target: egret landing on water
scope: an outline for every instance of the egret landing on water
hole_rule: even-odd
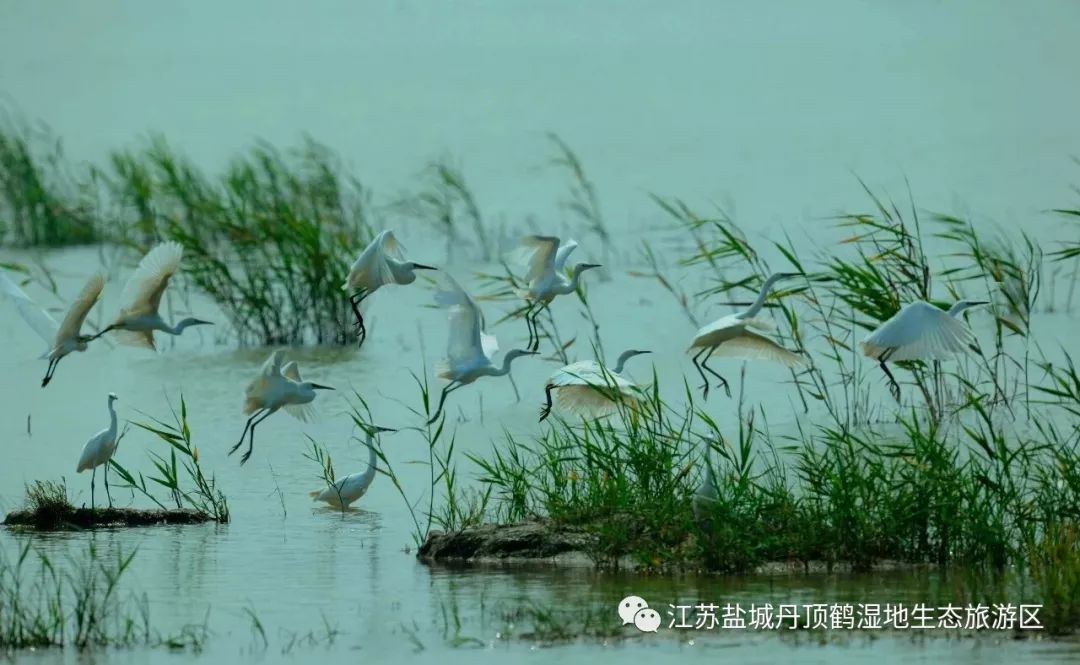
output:
[[[126,284],[123,295],[124,304],[115,320],[93,338],[99,337],[107,332],[115,331],[122,343],[156,349],[153,332],[158,331],[172,335],[179,335],[188,327],[198,325],[211,325],[211,322],[191,317],[184,319],[172,326],[163,320],[158,311],[163,294],[172,276],[179,270],[183,251],[182,245],[177,242],[165,242],[157,245],[143,257]]]
[[[696,334],[688,350],[697,352],[693,357],[693,364],[704,381],[702,398],[708,398],[709,382],[706,371],[720,381],[729,398],[731,394],[727,380],[706,364],[714,353],[722,356],[779,361],[790,367],[805,363],[805,359],[800,355],[786,349],[750,328],[766,331],[772,330],[776,327],[768,320],[756,318],[775,283],[781,279],[797,277],[799,273],[776,273],[766,279],[755,302],[746,311],[723,317],[701,328]]]
[[[405,260],[404,247],[400,244],[391,230],[384,230],[367,246],[352,265],[342,289],[348,293],[353,312],[356,317],[356,330],[361,347],[366,337],[366,330],[363,317],[359,307],[361,302],[381,287],[388,284],[398,284],[405,285],[413,283],[417,277],[415,270],[437,270],[433,267]]]
[[[313,409],[309,404],[315,399],[317,390],[331,390],[335,388],[310,382],[302,381],[296,361],[290,362],[282,367],[284,350],[275,350],[263,364],[259,376],[248,385],[245,392],[244,413],[250,415],[238,443],[230,449],[229,455],[233,454],[243,444],[244,438],[250,432],[248,448],[241,458],[241,466],[252,456],[255,427],[272,414],[282,408],[301,421],[307,421],[313,414]]]
[[[371,426],[368,430],[367,437],[365,442],[369,452],[367,469],[361,473],[351,474],[335,481],[326,488],[310,492],[310,496],[316,501],[322,501],[333,507],[343,510],[347,509],[352,503],[363,497],[371,484],[377,472],[377,460],[374,439],[375,432],[393,432],[393,429]]]
[[[958,316],[968,308],[990,304],[986,301],[959,300],[947,312],[925,301],[916,301],[907,305],[869,334],[861,343],[862,352],[877,361],[889,380],[891,393],[899,402],[900,398],[899,385],[885,363],[909,360],[941,360],[969,348],[978,352],[973,333]]]
[[[596,418],[616,413],[620,404],[634,405],[638,401],[637,386],[621,375],[625,364],[629,358],[651,352],[631,349],[620,354],[613,370],[603,366],[593,360],[576,362],[559,369],[549,378],[545,388],[546,403],[541,408],[540,422],[547,418],[552,408],[552,392],[554,391],[560,407],[583,418]]]
[[[88,313],[99,298],[104,286],[104,277],[99,273],[92,275],[82,290],[70,306],[61,324],[57,323],[48,313],[36,305],[7,275],[0,273],[0,288],[11,298],[23,319],[49,346],[42,358],[49,361],[46,373],[40,386],[44,387],[50,383],[60,359],[74,351],[85,351],[89,341],[95,338],[81,334],[81,328]]]
[[[569,256],[579,244],[571,239],[561,244],[558,237],[533,235],[523,239],[522,246],[517,253],[517,259],[528,263],[529,270],[525,278],[528,286],[521,294],[529,303],[525,316],[529,337],[527,348],[531,351],[538,351],[540,339],[537,329],[537,319],[555,297],[576,292],[582,275],[586,270],[601,267],[599,264],[579,263],[573,267],[570,279],[565,275],[565,265]]]
[[[105,485],[110,508],[112,505],[108,478],[108,465],[117,447],[117,416],[113,403],[119,398],[113,393],[108,394],[108,407],[110,415],[110,423],[109,427],[99,432],[84,445],[76,470],[80,473],[85,470],[92,469],[91,492],[91,508],[94,509],[94,497],[96,473],[96,468],[101,465],[105,465]]]
[[[449,336],[447,357],[436,369],[438,377],[450,380],[442,391],[434,414],[426,424],[433,424],[438,418],[448,394],[484,376],[502,376],[508,374],[513,360],[523,355],[534,355],[535,351],[516,349],[509,351],[503,358],[502,366],[498,368],[492,363],[492,357],[497,350],[497,341],[494,336],[485,333],[482,313],[474,301],[452,277],[445,275],[435,297],[437,304],[450,307],[449,320]]]

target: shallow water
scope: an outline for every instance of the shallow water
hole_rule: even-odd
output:
[[[27,116],[48,121],[75,159],[96,160],[147,131],[160,131],[199,163],[213,168],[258,136],[282,145],[306,131],[334,146],[378,192],[389,195],[408,184],[427,159],[448,151],[459,157],[490,219],[520,220],[538,214],[542,228],[565,228],[562,175],[538,169],[548,152],[541,133],[556,130],[578,151],[599,188],[609,225],[616,231],[656,227],[660,217],[645,195],[651,191],[722,203],[754,234],[820,238],[827,214],[867,207],[853,172],[903,198],[907,176],[921,207],[977,215],[985,223],[1022,223],[1041,239],[1057,239],[1060,225],[1044,209],[1069,203],[1080,139],[1072,112],[1080,98],[1071,76],[1080,51],[1072,30],[1080,12],[1076,3],[777,3],[768,6],[714,3],[596,3],[341,3],[298,12],[292,3],[185,3],[169,8],[141,3],[0,3],[0,88]],[[205,468],[216,473],[231,502],[231,525],[115,531],[35,537],[38,546],[58,554],[94,541],[106,550],[140,548],[128,586],[149,595],[154,626],[165,633],[210,614],[209,656],[266,662],[285,657],[342,662],[415,653],[456,663],[515,655],[572,662],[636,659],[670,663],[699,655],[748,662],[1050,662],[1075,662],[1075,645],[998,638],[921,640],[904,635],[831,641],[757,634],[685,636],[647,635],[542,648],[511,638],[493,607],[538,604],[610,607],[630,591],[669,599],[921,602],[926,581],[892,578],[883,593],[875,580],[822,577],[788,580],[643,580],[578,571],[454,571],[424,567],[410,554],[412,527],[400,498],[381,476],[361,503],[364,511],[346,516],[313,508],[306,491],[320,486],[315,465],[301,458],[308,434],[329,447],[339,474],[363,469],[367,455],[342,413],[352,389],[366,396],[383,426],[414,424],[405,405],[418,401],[408,373],[433,364],[445,346],[444,313],[419,307],[431,299],[426,290],[410,286],[372,298],[373,332],[363,350],[305,349],[294,352],[306,377],[339,388],[318,398],[323,418],[307,426],[278,413],[259,428],[254,459],[242,470],[226,453],[243,426],[239,396],[267,353],[216,343],[213,329],[194,329],[159,353],[100,345],[64,360],[48,390],[40,390],[40,343],[6,307],[0,310],[0,370],[6,385],[0,419],[0,513],[20,505],[25,482],[64,475],[79,502],[88,500],[89,478],[73,471],[82,442],[107,423],[105,392],[117,392],[121,418],[167,417],[167,400],[184,393]],[[649,361],[672,387],[691,369],[682,352],[693,328],[663,291],[621,273],[592,291],[609,356],[631,346],[655,351],[630,373],[647,379]],[[458,452],[486,453],[501,428],[534,433],[541,381],[554,366],[522,358],[513,372],[524,399],[517,403],[505,380],[480,382],[450,398],[450,413],[459,417]],[[763,404],[773,427],[791,425],[793,395],[775,387],[789,376],[782,368],[756,365],[746,380],[747,402]],[[385,436],[383,446],[414,500],[428,484],[424,443],[413,433]],[[100,263],[97,250],[79,249],[45,255],[67,295]],[[302,646],[282,655],[292,635],[322,630],[323,616],[343,632],[332,647]],[[117,453],[122,464],[145,470],[152,437],[132,432]],[[442,257],[442,244],[402,222],[404,238],[415,255]],[[1048,339],[1067,339],[1071,316],[1041,313],[1036,324]],[[139,650],[109,653],[116,662],[161,662],[189,657]],[[96,317],[109,316],[127,269],[110,265],[115,273]],[[267,627],[270,646],[259,649],[244,609],[252,608]],[[523,339],[523,327],[498,327],[503,349]],[[452,647],[454,636],[476,638],[484,647]],[[29,660],[74,661],[72,654],[43,653]],[[710,404],[721,417],[731,404],[716,394]],[[448,627],[446,610],[457,607],[462,628]],[[567,302],[564,330],[579,321]],[[0,547],[12,549],[19,538],[3,533]],[[191,310],[214,318],[197,298]],[[620,246],[631,256],[637,236]],[[32,289],[43,304],[59,301]]]

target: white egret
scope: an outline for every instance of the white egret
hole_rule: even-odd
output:
[[[717,483],[711,462],[707,457],[702,460],[705,468],[705,475],[701,485],[698,488],[692,498],[692,506],[695,517],[699,522],[707,516],[710,509],[717,501],[719,497]]]
[[[126,284],[123,295],[124,304],[115,320],[93,338],[99,337],[107,332],[114,331],[122,342],[132,345],[156,349],[153,332],[158,331],[172,335],[180,335],[186,328],[197,325],[212,325],[211,322],[191,317],[186,318],[173,325],[168,324],[160,315],[158,311],[163,294],[172,276],[179,270],[183,251],[182,245],[174,240],[158,244],[143,257]]]
[[[62,322],[58,324],[49,314],[34,303],[6,274],[0,273],[0,288],[10,297],[24,320],[49,346],[41,358],[49,360],[47,370],[41,384],[43,388],[50,382],[61,359],[72,352],[86,350],[88,342],[95,337],[81,334],[81,328],[90,310],[100,297],[105,281],[102,274],[96,273],[90,277],[80,293],[71,304]]]
[[[597,418],[616,412],[620,403],[631,404],[637,402],[636,385],[621,375],[628,358],[652,352],[630,349],[620,354],[614,369],[610,369],[593,360],[580,361],[563,367],[555,372],[548,380],[545,388],[546,404],[542,406],[540,422],[547,418],[552,408],[552,390],[561,407],[584,418]]]
[[[417,277],[415,270],[437,270],[433,267],[405,260],[403,247],[391,230],[384,230],[373,239],[352,265],[342,288],[349,296],[351,306],[356,317],[356,331],[359,337],[359,346],[366,340],[366,330],[359,306],[362,301],[383,286],[389,284],[407,285],[413,283]]]
[[[776,273],[766,279],[757,298],[751,306],[743,312],[723,317],[699,329],[693,339],[688,351],[699,350],[693,357],[693,363],[704,381],[703,398],[707,398],[710,383],[704,372],[708,372],[719,380],[730,398],[730,388],[726,379],[706,364],[714,353],[722,356],[779,361],[790,367],[805,362],[803,357],[782,347],[770,339],[749,329],[754,328],[767,331],[775,328],[769,320],[756,318],[775,283],[782,279],[798,276],[798,273]]]
[[[108,408],[110,415],[110,425],[93,436],[84,446],[76,469],[77,473],[92,469],[91,492],[91,508],[94,509],[94,497],[96,474],[96,468],[101,465],[105,465],[105,483],[109,506],[112,506],[110,490],[108,480],[108,468],[109,462],[117,448],[117,416],[113,403],[118,399],[115,393],[108,393]]]
[[[877,361],[889,380],[891,393],[899,402],[900,396],[899,385],[885,363],[909,360],[943,360],[970,347],[978,352],[972,332],[959,317],[962,312],[972,307],[990,304],[986,301],[960,300],[945,311],[929,303],[920,300],[908,304],[870,333],[861,343],[862,353]]]
[[[528,350],[535,351],[539,348],[539,334],[537,330],[537,318],[556,296],[568,294],[576,292],[582,275],[586,270],[601,267],[600,264],[579,263],[574,266],[568,279],[565,273],[565,265],[569,256],[579,244],[571,239],[561,244],[558,237],[533,235],[524,238],[518,256],[528,263],[529,270],[525,278],[528,285],[522,294],[529,303],[525,316],[529,334]]]
[[[344,510],[364,495],[373,481],[377,471],[377,460],[374,439],[375,432],[390,432],[395,430],[370,425],[367,432],[367,437],[365,442],[369,452],[367,469],[361,473],[351,474],[335,481],[326,488],[310,492],[310,496],[316,501],[322,501],[336,508]]]
[[[438,304],[450,307],[449,318],[449,334],[447,358],[440,362],[436,370],[439,377],[450,381],[443,389],[435,413],[427,423],[432,424],[438,417],[448,394],[484,376],[502,376],[508,374],[513,360],[522,355],[534,355],[535,351],[516,349],[509,351],[503,358],[502,366],[498,368],[492,363],[492,356],[498,348],[494,337],[485,333],[482,312],[473,300],[451,276],[445,275],[441,286],[434,296]]]
[[[275,350],[263,364],[259,376],[249,383],[245,391],[244,414],[251,414],[238,443],[230,449],[229,455],[233,454],[242,445],[245,436],[250,432],[248,448],[241,458],[241,466],[252,456],[255,427],[269,416],[282,408],[299,420],[306,421],[314,413],[310,404],[315,398],[317,390],[335,390],[331,387],[311,382],[302,381],[296,362],[290,362],[282,367],[284,350]]]

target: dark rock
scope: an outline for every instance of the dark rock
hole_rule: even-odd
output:
[[[585,554],[595,547],[596,537],[581,528],[558,526],[545,522],[528,522],[508,525],[487,524],[469,527],[459,531],[450,533],[435,531],[430,533],[416,555],[422,560],[429,561],[491,559],[548,559],[568,553]]]
[[[162,510],[158,509],[107,508],[79,508],[69,507],[65,509],[51,508],[47,510],[29,511],[25,510],[9,513],[4,520],[3,525],[11,527],[25,527],[43,530],[81,529],[110,526],[147,526],[161,524],[194,524],[212,521],[212,516],[189,509]]]

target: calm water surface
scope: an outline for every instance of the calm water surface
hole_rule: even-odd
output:
[[[645,196],[651,191],[722,203],[754,234],[820,238],[827,214],[866,207],[852,173],[903,197],[906,176],[924,208],[977,215],[981,224],[1022,224],[1042,240],[1058,239],[1059,225],[1044,209],[1070,204],[1080,137],[1075,125],[1078,4],[1070,3],[909,2],[635,3],[608,3],[287,3],[0,3],[0,89],[26,116],[48,121],[76,160],[95,160],[151,131],[160,131],[199,163],[213,169],[257,137],[288,144],[305,131],[334,146],[377,191],[389,197],[412,180],[427,159],[447,153],[459,156],[489,216],[516,224],[534,214],[542,227],[564,229],[561,177],[543,169],[545,131],[557,131],[581,154],[598,186],[610,226],[618,232],[655,228],[660,218]],[[340,389],[319,398],[323,419],[308,426],[278,414],[259,427],[254,458],[243,470],[226,453],[243,426],[240,395],[268,351],[234,349],[211,329],[195,329],[157,353],[100,345],[64,360],[48,390],[40,390],[40,343],[7,306],[0,310],[2,401],[0,408],[0,512],[19,506],[25,482],[65,476],[78,501],[88,501],[89,478],[73,471],[82,442],[107,423],[105,392],[118,392],[121,418],[167,417],[167,399],[184,393],[205,467],[216,473],[230,500],[235,522],[227,526],[143,529],[36,537],[36,545],[55,554],[83,549],[90,540],[106,551],[140,549],[128,586],[149,595],[154,625],[165,633],[210,615],[209,655],[224,660],[341,662],[411,655],[457,663],[510,656],[537,660],[682,662],[695,657],[743,662],[1075,662],[1080,653],[1070,644],[997,639],[850,638],[818,644],[815,638],[755,634],[682,636],[663,634],[541,648],[511,638],[501,610],[528,605],[610,608],[627,593],[716,602],[921,602],[929,591],[920,579],[642,580],[577,571],[450,571],[420,566],[411,554],[412,526],[399,495],[380,477],[353,515],[314,510],[306,492],[319,486],[316,467],[301,457],[307,434],[328,445],[340,474],[363,469],[367,457],[342,412],[353,389],[367,397],[381,425],[408,426],[417,397],[408,374],[436,361],[445,344],[444,313],[422,308],[431,298],[422,288],[402,288],[372,298],[374,330],[363,350],[305,349],[294,352],[308,378]],[[627,262],[593,291],[607,351],[651,347],[658,370],[673,386],[690,367],[682,351],[694,328],[662,292],[623,275]],[[480,383],[451,397],[460,451],[486,454],[501,426],[520,433],[540,432],[534,418],[550,363],[523,358],[514,369],[524,399],[517,403],[504,380]],[[792,424],[792,396],[774,387],[788,376],[783,369],[757,365],[747,378],[747,402],[764,404],[774,428]],[[413,500],[427,488],[424,443],[416,434],[398,433],[382,441]],[[101,262],[97,249],[76,249],[41,256],[59,275],[60,294],[71,294]],[[117,453],[123,464],[145,470],[154,439],[132,432]],[[294,636],[321,631],[325,619],[342,631],[334,645],[280,650]],[[419,227],[401,230],[414,254],[441,258],[442,246]],[[1061,312],[1040,314],[1037,325],[1049,339],[1065,340],[1073,318]],[[109,317],[128,269],[107,261],[114,278],[93,317]],[[187,660],[189,656],[137,651],[108,654],[116,662]],[[244,608],[254,609],[268,630],[270,648],[259,649]],[[498,327],[503,349],[523,341],[523,328]],[[24,659],[78,661],[72,654],[23,655]],[[213,306],[195,299],[192,310],[213,319]],[[20,539],[0,533],[0,546],[10,552]],[[730,404],[714,394],[711,404],[721,417]],[[59,305],[57,298],[31,289],[42,304]],[[0,258],[28,261],[35,256],[8,252]],[[975,315],[972,324],[985,332],[989,319]],[[638,235],[621,246],[632,256]],[[567,330],[579,322],[569,306]]]

